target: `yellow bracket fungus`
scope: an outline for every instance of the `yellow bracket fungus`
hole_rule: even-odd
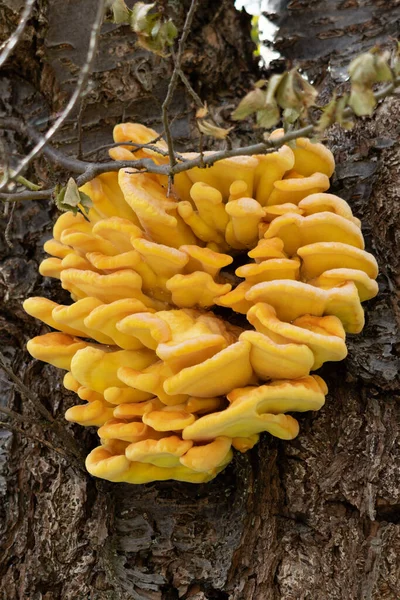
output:
[[[328,270],[339,268],[346,268],[358,270],[365,272],[369,277],[375,279],[378,274],[378,266],[373,255],[348,244],[339,242],[321,242],[300,247],[297,252],[302,261],[301,270],[302,276],[307,280],[317,277]]]
[[[84,426],[93,426],[100,427],[103,425],[113,417],[113,409],[109,407],[103,402],[100,400],[95,400],[84,405],[80,405],[74,406],[67,410],[65,414],[66,420],[77,423]]]
[[[121,382],[117,375],[118,370],[122,367],[128,366],[143,370],[158,359],[152,351],[147,349],[139,350],[110,350],[104,346],[104,350],[88,346],[76,352],[71,360],[70,369],[73,376],[80,384],[100,393],[102,393],[109,387],[121,385]]]
[[[202,441],[213,439],[219,436],[236,437],[242,436],[247,437],[263,431],[269,431],[281,439],[293,439],[298,434],[298,423],[294,418],[284,415],[285,412],[294,411],[300,412],[320,409],[324,404],[326,391],[317,378],[309,376],[301,379],[291,381],[285,380],[275,381],[270,384],[236,390],[228,394],[231,403],[224,411],[203,416],[183,430],[183,439]]]
[[[304,282],[285,280],[278,280],[255,284],[246,294],[247,299],[254,302],[265,302],[273,307],[281,320],[291,322],[303,315],[313,315],[317,316],[330,315],[336,316],[341,320],[346,331],[350,333],[360,333],[364,324],[364,315],[356,286],[350,281],[344,282],[341,286],[328,289],[319,288]]]
[[[319,317],[308,314],[298,317],[290,323],[282,321],[277,317],[275,309],[270,305],[263,303],[256,303],[247,313],[247,318],[257,331],[279,345],[292,344],[300,348],[306,345],[313,354],[313,360],[310,369],[315,370],[321,367],[325,361],[341,361],[347,356],[347,350],[345,342],[345,332],[341,322],[336,316],[329,316]],[[254,332],[245,332],[241,337],[251,334]]]
[[[29,340],[27,348],[33,357],[67,371],[62,383],[77,396],[77,403],[66,411],[66,420],[96,429],[101,444],[88,455],[85,466],[91,475],[115,482],[138,484],[167,479],[201,484],[212,479],[230,463],[235,451],[248,452],[259,440],[262,431],[287,441],[299,434],[299,424],[289,413],[322,409],[328,391],[323,379],[310,373],[328,362],[346,358],[345,332],[359,333],[364,325],[362,302],[376,296],[378,267],[375,258],[365,250],[360,224],[346,201],[327,192],[335,164],[331,152],[321,144],[302,138],[265,155],[227,158],[207,168],[192,168],[175,176],[170,193],[167,176],[125,169],[100,175],[82,187],[93,203],[86,216],[65,212],[54,224],[53,236],[43,247],[49,256],[40,264],[40,274],[58,279],[71,296],[71,303],[64,306],[45,298],[31,297],[24,302],[25,311],[54,330]],[[137,123],[122,123],[114,128],[114,141],[121,144],[109,151],[113,159],[132,160],[148,157],[159,165],[168,164],[167,145],[155,131]],[[282,129],[271,133],[272,140],[283,136]]]
[[[125,317],[141,312],[145,311],[151,314],[155,310],[145,306],[140,300],[130,298],[126,298],[121,300],[117,300],[108,304],[102,304],[100,303],[98,307],[93,309],[84,320],[84,325],[96,331],[101,331],[107,334],[112,341],[111,343],[116,345],[123,349],[130,350],[135,350],[143,348],[143,344],[137,338],[125,333],[120,330],[117,326]]]
[[[264,235],[265,239],[277,237],[281,239],[284,243],[284,250],[289,256],[293,256],[297,251],[299,247],[319,242],[341,242],[355,247],[360,249],[364,249],[364,242],[360,229],[352,222],[341,216],[328,212],[319,212],[306,217],[292,213],[288,213],[279,217],[272,221]]]
[[[178,274],[168,280],[166,286],[170,291],[172,296],[172,300],[175,305],[184,308],[188,308],[198,306],[207,308],[213,305],[218,298],[225,295],[233,288],[229,283],[221,284],[216,283],[209,273],[196,271],[189,275],[182,275]]]
[[[174,435],[156,440],[149,439],[130,444],[125,451],[126,458],[133,462],[149,463],[159,467],[175,467],[180,465],[180,458],[188,452],[194,444],[188,440],[184,440]]]

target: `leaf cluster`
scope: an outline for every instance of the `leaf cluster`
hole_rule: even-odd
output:
[[[88,195],[81,191],[79,189],[75,180],[71,177],[68,181],[66,186],[56,186],[54,191],[55,203],[58,209],[63,212],[71,211],[73,214],[77,214],[80,209],[88,213],[90,208],[93,204],[91,199]]]
[[[314,105],[318,92],[296,68],[279,75],[273,75],[268,81],[262,80],[256,83],[254,90],[250,91],[241,101],[232,115],[233,120],[242,120],[254,113],[256,114],[256,122],[258,126],[267,129],[274,127],[281,120],[282,112],[284,120],[288,123],[293,123],[306,115],[309,108]]]
[[[316,102],[318,91],[296,68],[279,75],[275,74],[268,80],[262,80],[257,82],[252,90],[242,99],[232,115],[232,120],[239,121],[245,119],[251,115],[255,115],[256,125],[264,129],[270,129],[274,127],[282,120],[285,129],[296,123],[304,124],[313,122],[309,114],[309,108],[314,107],[320,108],[320,115],[315,125],[315,131],[322,132],[334,123],[338,123],[347,130],[353,126],[351,115],[362,116],[371,115],[377,103],[377,99],[374,92],[374,87],[377,83],[394,81],[400,73],[400,49],[393,58],[388,51],[381,52],[377,47],[356,57],[350,64],[348,70],[351,88],[350,93],[339,96],[335,92],[329,103],[324,106],[317,106]]]
[[[161,14],[154,11],[155,3],[147,4],[143,2],[136,2],[131,10],[128,8],[124,0],[110,0],[108,9],[112,12],[111,21],[117,24],[128,23],[137,36],[137,43],[143,48],[163,57],[167,56],[167,48],[172,46],[177,35],[177,29],[172,20],[163,20]]]

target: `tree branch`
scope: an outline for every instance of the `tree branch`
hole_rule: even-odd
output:
[[[30,17],[36,0],[26,0],[24,8],[18,25],[16,30],[11,36],[5,43],[4,48],[0,56],[0,69],[8,58],[11,53],[14,49],[20,40],[22,36],[24,30]]]
[[[14,202],[28,200],[36,200],[51,199],[54,191],[54,189],[46,189],[48,190],[34,191],[12,192],[0,192],[0,200],[4,202]]]
[[[46,144],[40,151],[55,165],[60,166],[72,173],[82,173],[88,165],[88,163],[84,161],[70,157],[66,155],[49,144]],[[38,144],[42,138],[41,134],[32,126],[16,118],[8,117],[0,117],[0,129],[14,131]]]
[[[175,90],[181,67],[182,56],[188,34],[189,34],[195,11],[197,6],[198,0],[192,0],[190,8],[187,14],[181,37],[179,41],[178,50],[174,68],[168,88],[167,94],[162,105],[162,119],[169,153],[171,176],[172,174],[172,170],[176,164],[173,141],[169,125],[168,110]]]
[[[80,187],[95,177],[104,173],[115,171],[126,168],[135,169],[139,172],[148,172],[172,177],[177,174],[196,167],[201,168],[208,167],[221,160],[237,156],[249,156],[272,153],[287,143],[301,137],[310,137],[316,134],[316,129],[314,123],[301,128],[286,132],[283,136],[277,139],[268,140],[245,147],[224,150],[205,155],[201,152],[194,158],[189,160],[178,154],[173,155],[181,162],[175,160],[174,167],[170,164],[158,165],[150,158],[145,158],[129,161],[114,161],[102,163],[81,161],[67,157],[54,148],[46,147],[46,156],[52,161],[66,169],[70,164],[74,167],[73,172],[80,174],[76,181]],[[26,191],[18,193],[0,193],[0,200],[6,202],[13,202],[23,200],[50,199],[55,189],[36,191]],[[392,94],[400,83],[400,78],[398,77],[375,93],[375,99],[378,101]],[[132,145],[138,148],[147,148],[155,151],[166,157],[167,153],[150,144],[136,144],[132,142],[124,142],[123,145]],[[33,131],[32,127],[19,126],[19,130],[30,136]],[[352,108],[348,107],[343,112],[343,117],[347,118],[354,115]],[[7,121],[0,119],[0,127],[6,128]],[[13,128],[17,127],[14,120],[10,120]]]
[[[136,150],[143,149],[147,149],[155,152],[159,154],[164,157],[169,157],[169,152],[162,149],[156,146],[155,143],[161,138],[161,134],[157,139],[145,144],[136,143],[131,141],[117,142],[103,145],[85,154],[86,157],[91,156],[103,150],[107,150],[118,147],[122,146],[126,146],[134,148]],[[187,160],[179,153],[175,152],[175,157],[184,162]]]
[[[0,406],[0,413],[2,413],[22,424],[26,424],[26,419],[21,415],[12,410],[2,406]]]
[[[54,446],[49,442],[39,437],[29,433],[17,426],[4,421],[0,421],[0,427],[7,429],[11,431],[38,443],[52,450],[57,453],[64,458],[70,461],[70,455],[61,448]],[[87,474],[82,467],[78,467],[83,471]]]
[[[58,435],[64,444],[66,448],[68,448],[75,459],[82,460],[82,454],[75,440],[44,406],[40,401],[6,363],[5,358],[0,351],[0,366],[9,377],[16,385],[20,393],[31,402],[38,412],[45,420],[49,422],[52,428]]]
[[[61,448],[54,446],[48,441],[31,434],[17,426],[0,420],[0,427],[7,429],[39,443],[53,450],[71,462],[71,455]],[[0,406],[0,412],[25,427],[27,425],[40,427],[43,431],[45,429],[44,424],[38,421],[32,420],[27,420],[27,418],[12,410],[5,407]],[[75,456],[73,456],[72,461],[73,464],[86,473],[79,461],[77,461]]]
[[[89,46],[85,62],[82,68],[74,91],[67,105],[53,125],[35,146],[31,151],[21,162],[13,174],[13,179],[20,175],[56,133],[73,110],[81,96],[87,82],[96,54],[101,26],[103,19],[105,8],[105,0],[98,0],[98,7],[95,20],[93,24],[90,37]],[[4,189],[5,183],[0,189]]]

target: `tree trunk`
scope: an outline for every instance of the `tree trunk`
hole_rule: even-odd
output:
[[[178,598],[196,600],[398,600],[400,529],[398,418],[398,339],[399,309],[394,293],[400,275],[398,251],[399,213],[396,207],[400,182],[400,136],[397,100],[385,100],[371,118],[360,119],[350,133],[333,126],[326,139],[338,162],[332,190],[349,202],[355,214],[362,219],[367,249],[375,254],[380,266],[380,295],[366,306],[366,326],[362,334],[348,340],[349,356],[345,361],[324,366],[321,373],[330,389],[324,409],[300,417],[300,435],[293,442],[281,442],[267,435],[250,453],[236,456],[232,464],[213,481],[202,486],[169,481],[137,486],[96,481],[53,449],[15,432],[0,432],[1,599],[7,600],[174,600]],[[62,386],[60,371],[31,360],[25,348],[27,339],[45,330],[23,312],[20,304],[27,296],[40,295],[62,302],[68,297],[59,284],[38,275],[38,266],[57,211],[48,201],[29,201],[4,209],[1,221],[4,233],[0,238],[1,349],[13,370],[64,427],[63,415],[74,399]],[[0,82],[0,116],[23,118],[36,127],[46,128],[65,103],[85,56],[97,0],[40,0],[21,42],[4,68]],[[171,63],[136,47],[135,38],[128,27],[105,24],[90,90],[78,111],[57,137],[58,147],[76,156],[110,141],[113,125],[123,120],[137,120],[161,131],[160,109],[171,73]],[[374,0],[346,0],[271,2],[279,30],[277,48],[288,61],[305,69],[320,85],[322,99],[326,99],[334,86],[345,87],[344,67],[354,55],[378,43],[388,43],[398,30],[400,3]],[[249,18],[234,9],[232,0],[200,2],[184,54],[183,67],[198,95],[217,110],[218,117],[226,124],[233,108],[260,75],[253,60]],[[23,414],[26,431],[57,448],[62,444],[40,418],[36,407],[2,374],[0,404]],[[193,138],[197,139],[191,100],[181,86],[173,99],[173,134],[183,149],[193,148]],[[16,26],[23,1],[0,0],[0,38],[5,39]],[[1,138],[13,152],[8,158],[11,165],[27,150],[27,140],[10,131]],[[181,29],[189,2],[161,1],[160,6]],[[52,184],[67,175],[41,158],[35,162],[36,175]],[[94,434],[64,423],[85,454],[96,445]],[[235,145],[247,143],[258,135],[244,123],[236,129]]]

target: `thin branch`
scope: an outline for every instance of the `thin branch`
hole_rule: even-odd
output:
[[[2,413],[22,424],[26,424],[26,418],[12,410],[2,406],[0,406],[0,413]]]
[[[67,449],[69,449],[72,455],[71,459],[74,458],[80,460],[82,457],[80,449],[76,443],[76,441],[43,405],[40,401],[6,363],[5,358],[0,351],[0,366],[9,377],[16,385],[19,391],[25,398],[29,400],[43,418],[50,423],[51,427],[55,431],[62,441]]]
[[[17,426],[4,421],[0,421],[0,427],[11,431],[38,443],[52,450],[57,453],[64,458],[70,460],[70,455],[62,449],[58,447],[54,446],[49,442],[39,437],[29,433]]]
[[[51,199],[53,194],[54,189],[46,189],[48,190],[35,191],[13,192],[0,192],[0,201],[7,202],[15,202],[27,200],[38,200]]]
[[[3,178],[1,183],[7,183],[9,179],[9,156],[4,143],[3,139],[0,138],[0,156],[1,174]]]
[[[59,150],[48,144],[40,150],[55,165],[60,166],[72,173],[83,173],[89,163],[68,156]],[[16,131],[18,133],[38,143],[42,138],[41,134],[33,127],[16,118],[8,117],[0,117],[0,129]]]
[[[56,155],[57,163],[66,168],[69,161],[73,161],[77,172],[81,173],[77,180],[78,187],[83,185],[95,177],[104,173],[115,171],[126,168],[135,169],[139,172],[148,172],[172,177],[177,174],[196,167],[203,168],[208,167],[221,160],[237,156],[250,156],[274,152],[288,142],[301,137],[310,137],[316,133],[314,125],[310,124],[302,128],[286,132],[283,136],[277,139],[267,140],[246,147],[222,150],[205,155],[201,151],[195,158],[175,163],[172,168],[170,164],[158,165],[150,158],[145,158],[129,161],[115,161],[103,163],[89,163],[69,158],[52,148]],[[6,202],[13,202],[21,200],[50,199],[54,191],[55,190],[27,191],[16,193],[0,193],[0,200]],[[375,93],[375,99],[378,101],[392,94],[400,82],[400,78],[397,78]],[[354,114],[349,106],[343,112],[343,117],[348,118]],[[142,147],[149,147],[145,143]],[[156,147],[157,152],[162,153]],[[0,128],[2,122],[0,118]]]
[[[20,434],[41,444],[42,444],[58,453],[65,458],[66,458],[81,470],[86,472],[83,468],[79,461],[77,461],[75,456],[71,457],[71,455],[64,450],[51,444],[47,441],[34,435],[29,433],[24,429],[22,429],[17,426],[0,420],[0,427]],[[41,428],[44,434],[45,427],[44,423],[36,420],[28,419],[24,416],[8,408],[0,406],[0,412],[25,427],[26,425],[35,426]]]
[[[82,144],[83,122],[82,124],[84,108],[85,104],[83,99],[81,99],[77,121],[78,143],[78,148],[77,157],[78,159],[82,159]]]
[[[169,167],[168,165],[158,165],[150,158],[143,158],[138,160],[126,161],[115,161],[104,163],[92,163],[76,180],[78,187],[83,185],[95,177],[104,173],[116,171],[127,168],[132,169],[165,175],[168,175]]]
[[[74,91],[67,105],[58,118],[40,141],[36,145],[27,156],[23,159],[13,175],[14,179],[23,172],[30,163],[39,153],[61,127],[76,105],[82,94],[86,85],[95,58],[98,45],[99,35],[105,9],[105,0],[98,0],[98,7],[96,17],[92,27],[87,56],[84,64],[82,68]]]
[[[119,147],[124,146],[132,147],[136,150],[143,149],[147,149],[153,151],[162,156],[165,157],[169,156],[169,152],[162,149],[156,146],[154,140],[150,142],[145,144],[136,143],[131,141],[117,142],[103,145],[85,154],[86,157],[91,156],[100,152],[101,151]],[[187,160],[179,153],[175,152],[175,157],[184,162]],[[159,135],[156,141],[160,140],[162,135]]]
[[[0,351],[0,366],[9,377],[17,386],[20,392],[28,399],[29,399],[44,419],[52,423],[56,420],[54,418],[51,414],[36,397],[31,391],[6,363],[3,355]]]
[[[176,86],[181,65],[182,56],[188,34],[189,34],[195,11],[199,0],[192,0],[190,8],[187,14],[181,37],[179,41],[178,50],[174,68],[168,88],[166,97],[162,105],[162,117],[163,125],[166,137],[169,155],[171,172],[176,164],[176,161],[173,142],[169,124],[168,111]]]
[[[10,236],[12,225],[13,218],[14,216],[16,205],[17,204],[13,203],[11,209],[10,213],[8,217],[8,221],[4,232],[4,237],[8,247],[13,249],[13,244]]]
[[[180,78],[182,82],[185,86],[189,94],[193,99],[195,103],[198,107],[204,108],[204,104],[201,99],[195,91],[191,85],[188,79],[184,73],[183,72],[181,68],[178,68],[178,73]]]
[[[0,56],[0,69],[5,62],[20,40],[22,36],[24,30],[30,17],[36,0],[26,0],[24,9],[22,13],[21,18],[17,27],[15,31],[8,40],[5,44],[4,48]]]

